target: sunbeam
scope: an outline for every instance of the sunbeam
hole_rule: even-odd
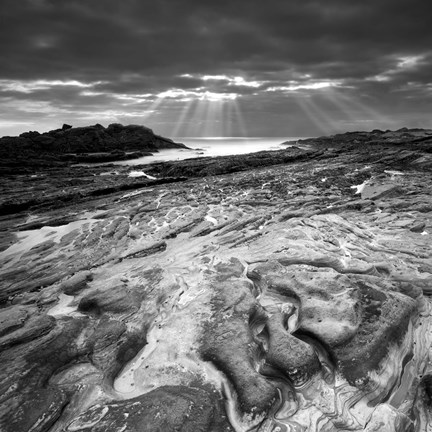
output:
[[[158,108],[162,108],[163,104],[165,100],[165,97],[162,97],[158,96],[143,113],[143,119],[149,121],[158,112]]]
[[[234,113],[234,123],[236,126],[237,130],[241,131],[240,132],[240,136],[247,137],[248,135],[247,130],[242,112],[241,111],[239,104],[235,99],[232,104],[232,106]]]
[[[221,119],[220,115],[221,111],[220,102],[216,101],[213,102],[209,101],[204,101],[204,107],[203,114],[204,112],[203,123],[203,128],[202,132],[203,136],[220,136],[221,134],[220,127]]]
[[[190,99],[192,100],[188,100],[181,110],[179,115],[175,121],[172,128],[171,132],[171,136],[174,137],[184,136],[186,128],[186,125],[190,123],[195,121],[193,117],[190,114],[193,109],[198,101]]]
[[[323,112],[316,104],[316,102],[311,100],[313,96],[306,96],[296,95],[293,99],[298,105],[300,109],[314,126],[322,134],[328,134],[331,132],[334,121],[330,116]]]
[[[229,103],[225,104],[225,108],[223,111],[223,128],[224,136],[229,137],[231,137],[233,132],[233,104],[237,102],[235,102],[233,103]]]
[[[206,136],[226,136],[227,131],[231,130],[231,123],[230,118],[233,111],[232,107],[237,97],[236,93],[217,93],[206,90],[202,87],[194,90],[188,91],[177,89],[168,90],[159,94],[148,110],[154,112],[156,118],[159,114],[158,109],[163,106],[165,118],[163,122],[157,121],[153,118],[155,124],[170,124],[169,132],[170,136],[176,137],[187,136],[193,137]],[[149,119],[152,115],[145,115],[145,119]],[[237,113],[235,117],[240,117]]]
[[[346,120],[339,119],[343,123],[357,128],[364,127],[366,124],[371,127],[390,127],[392,121],[380,111],[369,104],[362,103],[359,99],[359,97],[349,96],[340,89],[332,89],[322,95],[325,99],[325,100],[336,108]]]
[[[202,101],[196,99],[195,102],[191,108],[190,122],[183,128],[183,132],[185,136],[193,137],[197,136],[201,136],[202,126],[203,121],[202,118],[202,109],[203,111]]]
[[[353,120],[363,118],[366,116],[370,118],[372,124],[378,124],[382,127],[390,127],[393,122],[388,116],[384,114],[376,108],[371,106],[370,104],[367,105],[361,102],[358,97],[349,97],[345,94],[341,92],[335,92],[334,97],[335,100],[348,110],[352,111],[354,107],[357,111]]]

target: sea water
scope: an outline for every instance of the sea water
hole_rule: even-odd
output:
[[[191,137],[178,137],[172,139],[176,142],[184,144],[192,150],[182,149],[170,149],[162,150],[150,156],[129,160],[116,162],[116,164],[129,165],[139,165],[165,161],[181,160],[191,158],[236,155],[257,152],[267,150],[281,150],[289,147],[283,142],[290,141],[296,141],[306,137],[272,137],[268,138],[256,137],[251,138],[241,137],[220,138],[220,137],[205,138]]]

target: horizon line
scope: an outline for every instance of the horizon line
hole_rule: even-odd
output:
[[[210,140],[227,139],[267,139],[272,138],[270,139],[291,138],[309,138],[312,136],[298,136],[300,135],[293,136],[289,136],[286,135],[282,136],[173,136],[172,139],[206,139]]]

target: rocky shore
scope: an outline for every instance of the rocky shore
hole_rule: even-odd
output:
[[[432,421],[432,241],[432,131],[417,129],[349,133],[300,141],[285,150],[230,157],[201,158],[131,167],[114,165],[75,166],[61,156],[91,151],[89,146],[68,148],[65,143],[76,128],[65,128],[45,147],[53,159],[45,165],[42,154],[33,168],[12,169],[28,157],[2,159],[0,223],[0,430],[7,432],[206,431],[339,431],[426,432]],[[101,152],[143,151],[125,138],[121,147],[116,146],[128,126],[93,127],[90,137],[111,137]],[[150,135],[153,147],[176,144]],[[7,155],[9,138],[2,138],[0,152]],[[22,154],[32,155],[27,142]]]
[[[111,124],[106,128],[99,124],[93,126],[73,128],[65,123],[62,128],[44,133],[34,131],[23,133],[18,137],[6,137],[0,138],[0,175],[17,173],[15,172],[26,173],[45,168],[56,167],[66,167],[73,163],[84,163],[107,162],[131,159],[153,154],[161,149],[181,148],[186,149],[185,145],[174,142],[170,139],[155,135],[152,130],[144,126],[134,125],[124,126],[120,124]]]

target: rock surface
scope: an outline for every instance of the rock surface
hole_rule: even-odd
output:
[[[302,141],[286,150],[225,158],[203,158],[141,166],[151,178],[131,178],[129,166],[52,167],[3,176],[1,185],[0,258],[0,430],[5,432],[138,431],[375,431],[427,431],[432,419],[432,305],[432,242],[432,131],[402,129],[395,132],[360,132]],[[76,130],[65,125],[59,134]]]

